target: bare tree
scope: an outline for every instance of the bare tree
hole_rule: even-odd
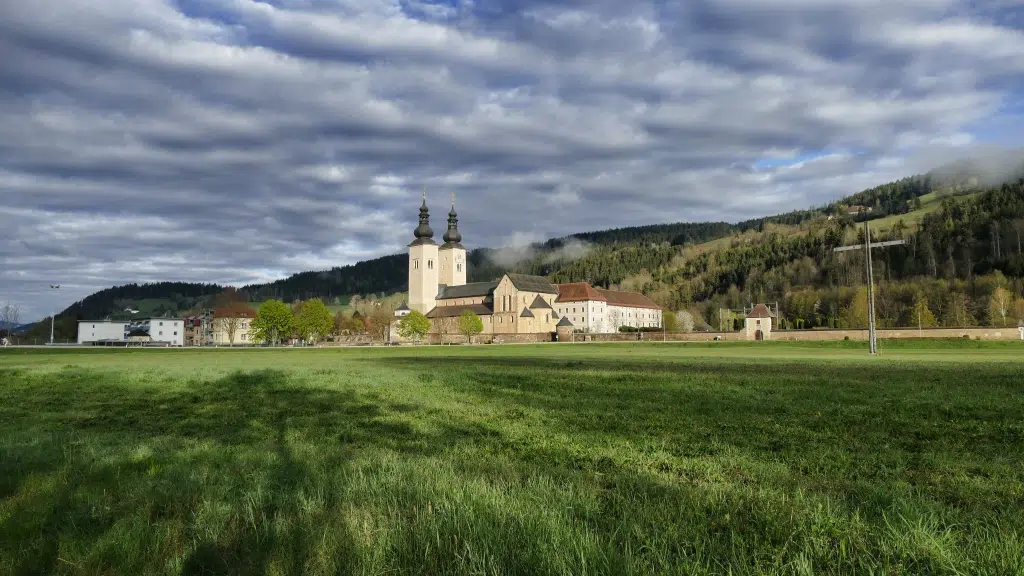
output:
[[[607,311],[607,316],[606,316],[609,329],[609,332],[617,332],[622,324],[623,319],[621,311],[613,307],[609,307]]]
[[[240,317],[221,317],[216,319],[217,331],[222,331],[226,333],[228,339],[229,345],[234,345],[235,336],[240,327],[241,319]]]
[[[393,310],[386,306],[375,306],[367,318],[367,326],[372,338],[383,343],[388,343],[392,324],[395,319]]]
[[[455,319],[448,317],[443,317],[435,319],[435,321],[439,335],[439,343],[443,345],[445,342],[447,336],[455,332]]]
[[[20,310],[19,306],[8,303],[0,309],[0,331],[5,337],[9,341],[13,339],[14,330],[20,323]]]

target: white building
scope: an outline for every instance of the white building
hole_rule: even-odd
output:
[[[119,322],[113,321],[79,321],[78,330],[78,344],[86,344],[101,341],[124,341],[128,323],[123,321]]]
[[[745,317],[744,329],[745,339],[750,340],[761,341],[770,339],[772,328],[772,319],[777,315],[764,304],[757,304]]]
[[[585,282],[558,285],[559,295],[555,302],[556,313],[561,317],[568,318],[577,329],[593,333],[608,333],[617,332],[622,325],[637,328],[662,326],[663,309],[645,296],[637,292],[627,292],[607,290],[593,287]]]
[[[121,339],[127,339],[127,333],[140,330],[149,334],[150,342],[159,343],[165,343],[174,346],[183,346],[185,334],[184,325],[184,319],[178,318],[149,318],[135,320],[127,324]]]

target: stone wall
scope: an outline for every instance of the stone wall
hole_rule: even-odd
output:
[[[1017,327],[982,327],[980,328],[930,328],[922,329],[910,328],[888,329],[876,329],[876,336],[880,339],[933,338],[940,339],[963,338],[986,340],[1021,340],[1021,334]],[[868,340],[868,330],[795,330],[773,331],[772,340],[803,341],[848,340]]]
[[[876,330],[878,339],[923,338],[948,339],[963,338],[986,340],[1021,340],[1021,331],[1016,327],[983,327],[979,328],[931,328],[919,330],[915,328],[881,329]],[[777,341],[811,341],[868,340],[868,329],[858,330],[773,330],[769,339]],[[669,334],[650,332],[643,334],[643,341],[713,341],[717,339],[728,341],[748,341],[744,332],[700,332]],[[609,334],[575,334],[574,342],[597,342],[638,341],[637,334],[619,333]]]

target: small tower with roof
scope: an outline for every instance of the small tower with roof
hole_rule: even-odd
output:
[[[453,191],[451,210],[448,216],[448,227],[443,237],[444,243],[439,249],[440,272],[440,284],[448,286],[461,286],[466,284],[468,263],[466,257],[466,250],[461,244],[462,237],[457,227],[458,220],[454,205],[455,201],[455,196]]]
[[[438,246],[433,239],[433,231],[429,225],[429,211],[426,203],[424,190],[422,204],[419,210],[419,223],[414,232],[415,239],[409,244],[409,292],[408,305],[411,309],[425,314],[435,307],[438,292],[439,278]]]
[[[746,339],[758,341],[769,340],[771,335],[773,319],[777,316],[769,307],[764,304],[757,304],[750,312],[746,314],[745,320],[744,331]]]

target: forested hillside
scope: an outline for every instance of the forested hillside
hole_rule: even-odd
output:
[[[874,256],[881,322],[888,325],[910,324],[910,311],[930,311],[936,324],[993,322],[992,295],[997,284],[1011,294],[1010,311],[997,315],[1000,322],[1024,319],[1024,310],[1015,313],[1024,274],[1020,240],[1024,219],[1023,165],[1012,166],[995,185],[969,161],[868,189],[828,205],[730,224],[722,222],[664,224],[579,233],[515,249],[480,248],[469,252],[469,281],[491,280],[506,271],[544,275],[557,282],[586,281],[598,286],[641,290],[670,310],[690,311],[698,326],[715,325],[753,302],[779,303],[785,325],[792,327],[859,325],[866,315],[860,313],[857,287],[865,283],[863,253],[833,254],[832,248],[863,236],[862,221],[872,221],[878,238],[899,237],[907,239],[907,246],[881,250]],[[247,286],[240,289],[254,303],[275,297],[290,303],[316,297],[329,301],[357,294],[379,296],[406,290],[406,255],[396,254],[325,271],[305,272],[272,283]],[[68,308],[58,318],[102,318],[142,304],[150,314],[176,314],[209,305],[222,286],[170,282],[145,285],[130,284],[101,291]]]

